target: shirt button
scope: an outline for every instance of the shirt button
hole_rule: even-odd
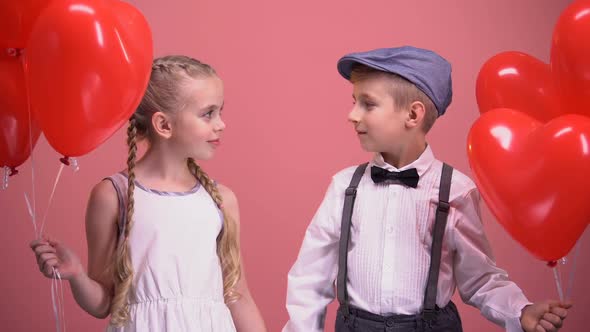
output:
[[[387,225],[387,231],[388,233],[392,233],[393,231],[393,226],[389,225],[388,227]]]

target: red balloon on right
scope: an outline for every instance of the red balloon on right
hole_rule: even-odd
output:
[[[562,113],[575,113],[590,116],[590,1],[584,0],[572,3],[560,16],[553,33],[551,52],[551,63],[554,81],[560,97],[559,103],[563,109]]]
[[[588,201],[590,194],[590,118],[574,114],[560,116],[545,124],[522,112],[508,109],[496,109],[482,114],[473,125],[468,136],[468,152],[469,162],[478,188],[483,198],[498,221],[513,238],[539,259],[546,261],[555,261],[567,255],[586,228],[590,213],[590,205]]]

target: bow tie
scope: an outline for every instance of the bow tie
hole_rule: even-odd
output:
[[[374,183],[379,183],[383,182],[387,180],[393,180],[398,181],[409,187],[416,188],[419,180],[419,176],[417,170],[414,168],[398,172],[389,171],[385,169],[376,166],[372,166],[371,171],[371,177]]]

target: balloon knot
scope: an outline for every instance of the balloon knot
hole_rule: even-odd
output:
[[[70,158],[66,156],[63,157],[59,159],[63,164],[65,164],[66,166],[70,166]]]

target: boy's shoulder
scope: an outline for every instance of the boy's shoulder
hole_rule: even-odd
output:
[[[330,188],[327,190],[333,194],[331,195],[337,195],[343,194],[350,184],[353,175],[355,171],[359,165],[350,166],[342,169],[334,174],[331,179]]]
[[[471,190],[476,188],[476,186],[474,182],[469,176],[465,174],[461,171],[454,167],[453,168],[452,181],[452,185],[454,185],[463,188],[467,190]],[[440,167],[442,172],[442,161]]]
[[[355,165],[346,167],[347,168],[342,169],[333,175],[333,179],[340,181],[344,181],[348,183],[351,179],[355,171],[360,165],[359,163],[359,165]]]
[[[471,194],[476,193],[477,195],[477,188],[475,183],[470,177],[459,170],[453,167],[453,171],[451,184],[450,201],[452,202],[458,199],[462,199]],[[442,161],[440,167],[442,172]]]

